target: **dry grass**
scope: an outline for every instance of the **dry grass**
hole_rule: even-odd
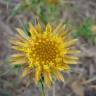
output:
[[[39,94],[39,90],[32,82],[32,85],[28,85],[27,80],[20,81],[18,77],[18,71],[17,69],[8,71],[10,70],[7,69],[10,69],[10,65],[7,64],[6,59],[10,54],[11,52],[9,48],[8,39],[9,37],[14,35],[14,31],[13,29],[20,23],[17,18],[23,18],[24,20],[24,16],[22,15],[18,16],[20,17],[15,17],[13,18],[9,21],[7,21],[7,19],[12,9],[13,5],[15,5],[16,2],[8,5],[10,6],[7,9],[5,2],[2,1],[4,0],[0,0],[0,73],[5,73],[2,75],[0,75],[0,96],[40,96]],[[77,45],[77,48],[81,50],[81,53],[79,54],[80,60],[79,64],[74,67],[72,72],[67,74],[65,72],[64,75],[67,79],[65,79],[65,83],[59,82],[58,83],[58,80],[53,88],[53,92],[51,89],[47,89],[47,95],[50,96],[96,96],[96,45],[93,45],[92,43],[84,41],[83,37],[82,39],[81,37]],[[70,6],[70,8],[64,9],[62,19],[67,19],[73,22],[74,25],[80,25],[86,17],[90,17],[91,19],[96,20],[96,0],[65,0],[65,1],[66,6]],[[9,73],[6,73],[7,72]]]

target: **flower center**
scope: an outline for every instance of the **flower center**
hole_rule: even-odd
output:
[[[48,39],[43,39],[45,38],[39,40],[34,44],[34,48],[32,53],[34,58],[41,62],[47,63],[51,61],[51,62],[55,62],[54,61],[56,58],[58,52],[58,48],[56,46],[56,42],[52,41]]]

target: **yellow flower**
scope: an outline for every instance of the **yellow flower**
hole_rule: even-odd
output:
[[[20,29],[17,29],[18,33],[16,36],[16,39],[15,37],[10,40],[13,49],[17,50],[17,53],[12,55],[11,54],[11,59],[10,59],[12,64],[21,64],[24,66],[24,70],[21,77],[32,76],[32,71],[33,69],[35,73],[33,78],[36,82],[37,83],[43,75],[45,83],[45,84],[49,86],[51,85],[53,81],[53,77],[55,77],[59,80],[60,80],[64,81],[63,77],[61,73],[63,71],[70,71],[70,64],[76,64],[78,58],[74,56],[73,55],[73,54],[78,52],[77,50],[71,49],[70,48],[76,43],[77,39],[69,39],[68,34],[69,33],[65,30],[66,26],[61,23],[60,23],[54,30],[50,24],[47,24],[46,29],[43,31],[40,24],[38,23],[35,27],[30,23],[29,22],[28,32],[29,30],[29,35],[25,34],[24,30]]]
[[[48,0],[46,1],[50,4],[58,4],[59,0]]]

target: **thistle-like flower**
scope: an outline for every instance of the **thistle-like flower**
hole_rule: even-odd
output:
[[[17,50],[17,53],[12,55],[11,54],[11,59],[10,59],[12,64],[21,64],[24,66],[24,70],[21,77],[32,76],[32,71],[33,69],[35,74],[33,76],[35,82],[36,80],[36,84],[43,76],[45,84],[49,86],[51,85],[53,81],[53,77],[57,78],[56,79],[64,81],[63,77],[61,72],[64,71],[70,71],[70,64],[76,64],[78,59],[75,55],[74,57],[73,54],[79,51],[73,49],[69,49],[76,43],[77,39],[69,39],[68,34],[65,29],[66,25],[63,25],[61,22],[54,30],[50,24],[47,24],[45,30],[42,29],[40,24],[39,23],[34,27],[30,22],[29,25],[28,29],[29,35],[26,34],[23,29],[17,29],[18,33],[16,36],[16,39],[15,37],[10,40],[13,49]]]

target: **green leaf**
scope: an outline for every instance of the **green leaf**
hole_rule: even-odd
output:
[[[17,64],[13,67],[16,68],[21,68],[23,66],[21,64]]]
[[[91,32],[91,28],[93,24],[93,23],[91,19],[87,18],[83,23],[84,24],[80,24],[82,25],[77,29],[76,36],[79,37],[81,36],[82,37],[86,39],[87,40],[93,40],[94,39],[94,35],[92,31]]]

